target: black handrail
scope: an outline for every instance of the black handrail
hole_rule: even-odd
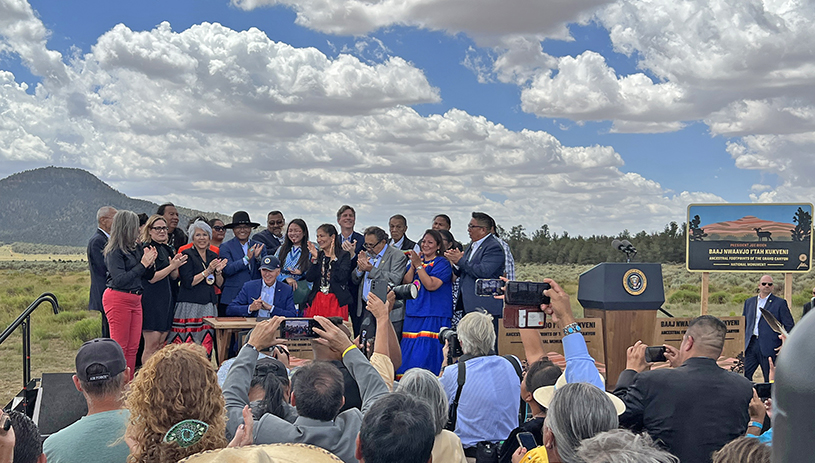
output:
[[[55,315],[59,313],[59,304],[55,295],[47,292],[42,294],[6,328],[0,336],[0,345],[19,327],[22,326],[23,348],[23,387],[26,391],[31,380],[31,371],[30,356],[31,352],[30,329],[30,315],[38,306],[44,302],[50,303],[53,309]]]

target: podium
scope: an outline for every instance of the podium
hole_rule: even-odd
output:
[[[588,318],[601,318],[603,322],[603,332],[605,359],[595,359],[603,360],[606,366],[606,388],[613,391],[620,373],[625,369],[627,348],[639,340],[651,346],[653,342],[657,311],[665,301],[661,265],[654,263],[602,263],[581,274],[579,279],[578,300],[584,308],[584,316]]]

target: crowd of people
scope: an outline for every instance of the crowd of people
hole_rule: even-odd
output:
[[[0,416],[0,452],[0,461],[102,462],[251,461],[342,461],[347,463],[506,462],[770,462],[772,403],[759,398],[747,377],[718,367],[728,327],[716,317],[704,315],[691,321],[679,347],[664,346],[668,367],[652,369],[641,341],[628,348],[626,368],[614,385],[607,385],[578,328],[567,292],[557,282],[546,278],[548,303],[540,307],[561,329],[565,370],[548,359],[538,329],[519,328],[525,359],[496,352],[497,323],[502,314],[503,300],[475,296],[475,279],[515,276],[510,249],[495,235],[495,222],[486,214],[474,212],[468,227],[471,242],[463,248],[449,233],[450,219],[440,214],[416,244],[406,237],[407,219],[398,215],[389,220],[390,235],[377,226],[354,233],[355,211],[346,205],[337,212],[337,223],[317,226],[316,243],[309,240],[307,224],[298,218],[287,224],[279,210],[267,215],[267,229],[250,237],[255,224],[244,211],[235,212],[230,223],[196,217],[185,232],[179,230],[177,208],[167,203],[140,225],[135,212],[99,209],[99,232],[109,240],[100,247],[96,235],[87,248],[102,255],[89,260],[92,272],[106,267],[104,291],[97,280],[91,287],[91,308],[102,308],[110,335],[84,343],[77,353],[74,384],[88,403],[88,415],[42,442],[22,415]],[[214,336],[203,319],[220,315],[261,317],[235,355],[217,368],[210,358]],[[286,319],[300,316],[315,320],[311,362],[293,362],[279,328]],[[774,310],[770,281],[767,275],[760,280],[756,306],[745,302],[745,311]],[[439,342],[439,329],[455,325],[461,356]],[[415,298],[400,301],[392,289],[401,285],[416,285]],[[760,315],[759,320],[747,347],[765,335]],[[768,380],[774,380],[774,357],[767,361]],[[141,367],[136,360],[141,337],[144,341]],[[229,228],[235,237],[223,242]]]

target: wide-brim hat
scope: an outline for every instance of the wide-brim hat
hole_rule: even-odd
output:
[[[249,214],[245,211],[238,211],[233,214],[231,223],[224,226],[227,229],[231,229],[239,225],[248,225],[254,228],[258,227],[261,225],[258,223],[250,221]]]
[[[227,448],[207,451],[192,455],[178,462],[185,463],[300,463],[304,462],[315,463],[328,463],[343,462],[338,457],[324,449],[312,445],[287,443],[289,444],[282,444],[253,445],[236,448]]]
[[[557,380],[554,386],[544,386],[537,389],[533,392],[533,399],[542,406],[548,409],[552,399],[557,389],[566,385],[567,383],[565,371]],[[609,397],[615,409],[618,416],[624,413],[626,409],[625,403],[618,397],[606,391],[602,391]],[[600,378],[603,384],[605,384],[605,382],[600,374]]]

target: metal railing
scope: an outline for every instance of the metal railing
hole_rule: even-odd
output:
[[[59,314],[59,304],[55,295],[51,293],[43,293],[5,329],[0,336],[0,345],[18,328],[22,326],[23,350],[23,388],[27,389],[31,380],[31,342],[30,338],[31,324],[30,315],[42,303],[47,302],[51,304],[54,314]]]

